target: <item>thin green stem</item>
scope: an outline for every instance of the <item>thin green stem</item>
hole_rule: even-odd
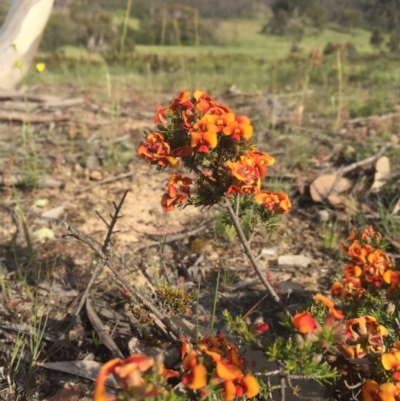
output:
[[[218,296],[218,292],[220,277],[220,273],[221,269],[219,267],[218,272],[217,279],[216,283],[214,299],[212,315],[211,321],[211,325],[210,330],[211,328],[211,335],[213,331],[215,317],[216,311],[217,302]]]
[[[200,289],[201,279],[199,279],[198,287],[197,289],[196,306],[196,341],[198,341],[199,337],[199,301]]]
[[[120,48],[120,52],[122,56],[124,52],[124,46],[127,33],[127,30],[129,22],[130,13],[132,5],[132,0],[128,0],[127,3],[124,21],[123,25],[123,29],[121,37]]]

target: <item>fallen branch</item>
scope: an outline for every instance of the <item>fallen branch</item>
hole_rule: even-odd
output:
[[[114,358],[119,358],[124,359],[124,356],[104,326],[97,314],[92,307],[88,296],[86,302],[86,309],[88,317],[91,323],[99,338],[105,346],[109,349],[112,354]]]
[[[373,162],[376,160],[385,153],[387,149],[388,149],[393,145],[390,143],[385,143],[381,148],[376,154],[365,159],[351,164],[345,167],[341,170],[341,174],[343,175],[360,167]]]

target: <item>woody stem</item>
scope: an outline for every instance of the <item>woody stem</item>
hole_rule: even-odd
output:
[[[269,294],[281,309],[287,316],[291,318],[291,314],[284,303],[282,301],[270,282],[265,276],[262,271],[254,255],[243,231],[238,217],[235,212],[230,201],[227,198],[223,204],[223,206],[227,209],[230,216],[232,220],[233,225],[238,235],[244,249],[245,254],[250,261],[257,275]]]

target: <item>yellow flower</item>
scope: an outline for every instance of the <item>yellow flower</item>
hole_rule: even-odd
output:
[[[40,73],[44,71],[46,67],[45,63],[41,62],[39,63],[37,63],[36,66],[36,70]]]

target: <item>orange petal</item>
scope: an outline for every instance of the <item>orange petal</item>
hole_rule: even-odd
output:
[[[394,369],[400,364],[400,360],[399,355],[400,357],[400,352],[395,352],[394,354],[392,353],[386,353],[382,355],[381,360],[383,366],[385,370],[389,370]]]
[[[206,386],[207,382],[207,371],[203,364],[198,364],[192,368],[192,375],[193,379],[191,383],[187,386],[191,389],[194,390],[202,389],[201,388]]]
[[[240,128],[242,132],[242,135],[240,135],[246,139],[247,139],[251,138],[253,134],[253,128],[251,125],[247,124],[240,124]]]
[[[191,370],[192,368],[198,364],[197,357],[198,355],[196,351],[192,349],[186,356],[184,360],[183,359],[183,364],[182,366],[185,371]]]
[[[236,366],[236,368],[232,365],[227,365],[220,361],[216,361],[216,372],[217,376],[221,379],[228,380],[233,380],[241,377],[242,375],[241,371]]]
[[[296,314],[293,318],[292,323],[302,334],[306,334],[311,332],[317,328],[317,325],[314,319],[309,312],[304,312]]]
[[[123,360],[119,359],[113,359],[105,364],[101,369],[96,382],[95,389],[93,395],[93,401],[107,401],[107,395],[106,391],[105,382],[108,376],[115,371],[115,368],[123,363]]]
[[[223,399],[226,401],[230,401],[236,398],[236,388],[234,383],[230,380],[226,380],[222,385],[224,390]]]
[[[203,141],[207,143],[208,144],[210,148],[215,148],[217,145],[217,136],[216,132],[207,132],[203,134]]]
[[[314,297],[315,300],[320,301],[325,304],[328,308],[333,308],[334,306],[334,302],[320,293],[317,293]]]
[[[195,147],[200,143],[201,143],[203,135],[199,132],[191,132],[191,147]]]
[[[179,161],[174,157],[168,156],[166,157],[168,162],[168,163],[171,168],[177,168],[179,164]]]
[[[244,376],[241,381],[245,388],[246,394],[247,397],[250,398],[254,397],[259,394],[260,390],[260,387],[258,382],[255,377],[251,376]]]
[[[379,386],[377,382],[373,380],[368,379],[363,385],[362,388],[362,396],[363,401],[375,401],[380,398],[378,394],[379,390]]]

